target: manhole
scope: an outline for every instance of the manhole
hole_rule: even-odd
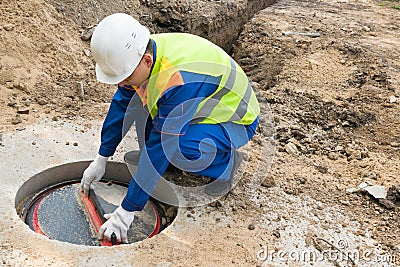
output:
[[[130,178],[130,174],[125,164],[113,162],[109,162],[103,179],[91,193],[90,198],[83,195],[80,190],[80,177],[90,162],[76,162],[54,167],[37,174],[24,183],[17,193],[16,200],[16,206],[17,212],[21,218],[34,232],[46,236],[51,239],[80,245],[95,246],[109,246],[112,242],[104,242],[97,239],[98,229],[102,223],[102,219],[104,214],[113,212],[120,204],[126,193]],[[171,223],[176,215],[176,208],[151,198],[142,211],[136,212],[134,221],[128,232],[128,243],[133,243],[153,236],[159,233]],[[163,188],[161,193],[171,192]],[[157,189],[154,194],[161,190]]]

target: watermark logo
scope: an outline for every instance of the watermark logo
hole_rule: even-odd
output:
[[[351,266],[355,266],[359,264],[377,264],[387,266],[397,266],[400,262],[400,257],[395,255],[383,254],[378,254],[371,250],[361,249],[350,249],[347,240],[339,240],[336,244],[326,241],[328,248],[322,250],[319,245],[317,249],[294,249],[290,250],[272,249],[267,246],[263,246],[257,253],[257,260],[270,263],[286,263],[295,262],[302,263],[339,262],[343,263],[346,262]]]

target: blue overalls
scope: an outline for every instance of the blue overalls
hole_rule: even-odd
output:
[[[126,195],[121,205],[125,210],[132,211],[142,210],[161,177],[170,163],[183,170],[206,176],[215,179],[226,180],[230,177],[232,166],[232,151],[246,144],[254,136],[258,122],[258,118],[251,125],[241,125],[230,122],[215,124],[190,124],[200,101],[214,92],[218,86],[220,77],[216,77],[182,71],[182,76],[185,81],[184,85],[175,86],[167,90],[157,102],[158,113],[152,121],[140,98],[133,89],[118,87],[112,101],[101,132],[101,145],[99,149],[99,154],[106,157],[112,156],[124,136],[131,126],[135,122],[139,145],[141,151],[137,170],[131,181]]]

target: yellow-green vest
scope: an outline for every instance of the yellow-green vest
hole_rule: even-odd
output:
[[[184,71],[217,77],[221,77],[217,90],[213,94],[201,101],[194,116],[192,123],[209,124],[213,124],[231,121],[235,123],[246,125],[251,124],[260,113],[259,104],[247,78],[244,72],[236,62],[223,50],[209,41],[203,38],[194,35],[182,33],[166,33],[152,35],[151,38],[156,42],[156,57],[154,65],[148,81],[137,90],[142,97],[143,104],[147,106],[152,118],[156,116],[158,112],[157,102],[164,92],[173,86],[185,84],[179,71]]]

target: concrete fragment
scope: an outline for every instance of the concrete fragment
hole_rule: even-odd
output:
[[[369,186],[366,188],[365,189],[367,192],[375,198],[378,199],[383,199],[385,198],[387,194],[386,190],[383,186],[373,185],[374,186]]]
[[[296,146],[297,145],[293,145],[295,144],[289,142],[289,143],[285,145],[285,148],[286,152],[294,156],[298,156],[300,153]]]
[[[348,187],[347,192],[352,193],[361,192],[359,191],[364,191],[368,192],[371,196],[377,199],[382,199],[386,198],[387,194],[387,193],[386,189],[382,186],[374,185],[368,182],[363,182],[357,187],[359,188],[349,188]]]

